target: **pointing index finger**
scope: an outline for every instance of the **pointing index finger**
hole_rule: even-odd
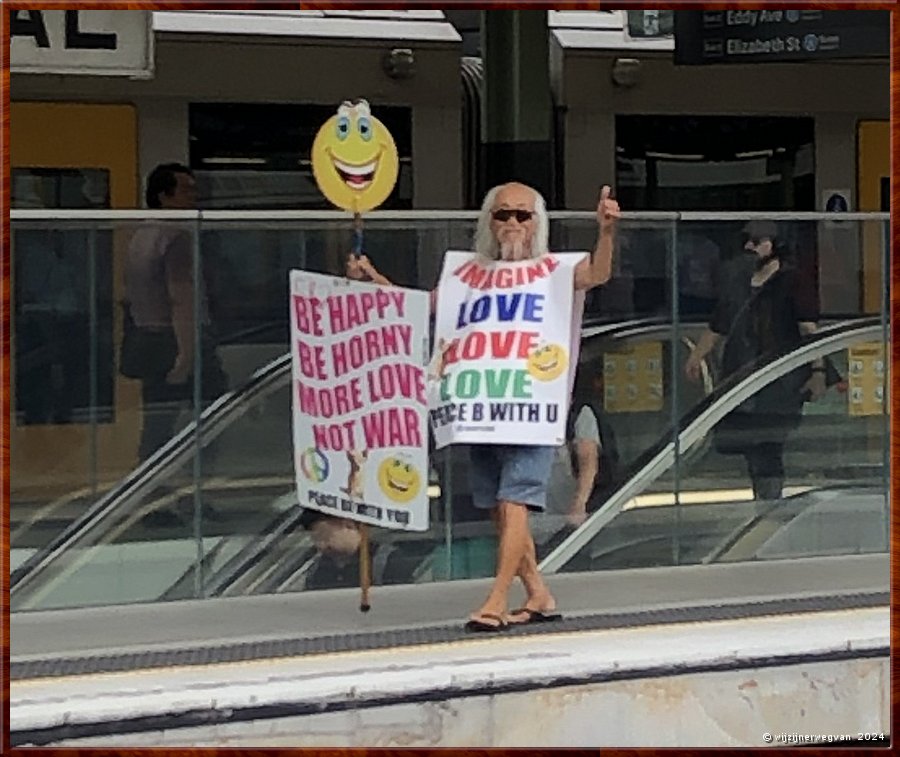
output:
[[[603,185],[600,196],[600,201],[603,202],[609,198],[611,193],[611,189],[609,185]]]

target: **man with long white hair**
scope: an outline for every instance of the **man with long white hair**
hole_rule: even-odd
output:
[[[473,500],[476,507],[489,509],[499,535],[499,544],[496,577],[486,600],[470,617],[467,628],[474,631],[500,631],[508,625],[554,620],[561,617],[556,611],[556,601],[539,572],[528,520],[528,510],[543,512],[555,447],[548,445],[481,444],[473,447],[471,470]],[[544,200],[536,190],[519,183],[509,183],[493,188],[487,193],[479,216],[475,238],[475,258],[482,262],[536,260],[548,255],[549,223]],[[604,186],[597,206],[598,240],[593,253],[574,268],[574,288],[585,291],[610,279],[615,230],[619,214],[619,205],[610,195],[610,187]],[[358,259],[350,256],[347,273],[352,279],[367,276],[376,283],[389,284],[364,255]],[[508,611],[508,592],[516,575],[522,580],[527,596],[524,607]],[[571,359],[573,366],[578,359],[573,355]]]
[[[513,261],[539,257],[548,252],[549,236],[549,222],[545,204],[541,195],[529,187],[516,183],[497,186],[488,191],[482,204],[477,223],[475,238],[475,252],[484,259]],[[509,223],[515,217],[516,224]]]

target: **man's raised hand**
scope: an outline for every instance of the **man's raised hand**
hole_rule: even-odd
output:
[[[603,185],[597,207],[597,217],[599,226],[603,232],[612,230],[615,226],[620,216],[620,210],[618,202],[611,197],[611,189],[609,185]]]

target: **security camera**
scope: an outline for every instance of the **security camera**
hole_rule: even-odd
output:
[[[616,58],[613,64],[612,71],[612,81],[616,86],[624,88],[633,88],[639,81],[641,69],[641,64],[640,60],[633,58]]]
[[[408,48],[395,48],[385,54],[382,63],[386,75],[393,79],[411,79],[415,72],[415,59],[413,51]]]

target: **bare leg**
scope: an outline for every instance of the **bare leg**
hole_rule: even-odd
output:
[[[502,500],[497,506],[496,522],[499,532],[498,559],[495,580],[488,597],[479,610],[470,617],[477,619],[487,614],[504,616],[507,611],[509,587],[525,561],[530,537],[527,518],[528,514],[526,506]]]
[[[496,577],[488,598],[479,610],[470,617],[474,619],[487,614],[503,616],[507,611],[509,589],[515,576],[521,578],[527,594],[526,608],[547,611],[555,609],[555,601],[537,569],[535,546],[530,533],[527,508],[517,503],[501,501],[492,512],[492,517],[499,534],[498,560]]]
[[[537,566],[535,545],[526,518],[527,542],[524,556],[518,567],[517,574],[524,586],[527,595],[526,608],[547,611],[555,609],[555,602],[540,573]],[[491,516],[498,533],[500,532],[500,523],[499,519],[500,507],[491,510]]]
[[[543,612],[548,612],[556,609],[556,602],[537,567],[536,554],[534,542],[529,532],[526,552],[520,565],[519,574],[527,593],[525,607],[531,610],[537,610]],[[526,619],[522,613],[522,620]]]

